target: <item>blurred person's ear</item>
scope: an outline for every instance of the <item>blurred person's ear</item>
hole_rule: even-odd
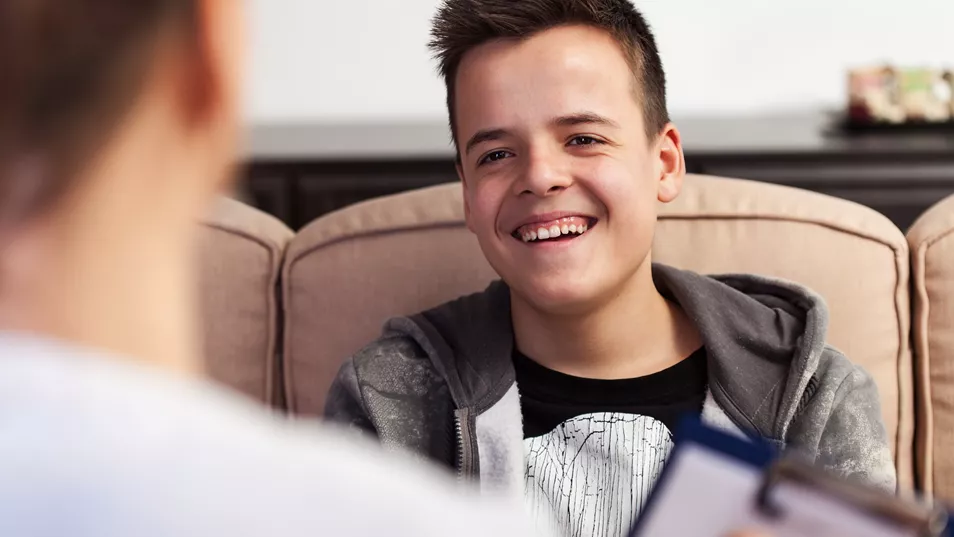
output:
[[[245,50],[244,2],[233,0],[195,0],[196,4],[193,33],[189,43],[179,51],[184,66],[181,89],[183,118],[192,134],[204,138],[202,143],[210,158],[231,161],[237,156],[241,126],[241,116]],[[215,188],[228,179],[229,171],[208,179],[216,181]]]

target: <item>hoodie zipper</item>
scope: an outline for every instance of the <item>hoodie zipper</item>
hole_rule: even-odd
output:
[[[477,474],[477,465],[478,458],[474,436],[474,431],[475,425],[472,412],[466,408],[462,408],[454,411],[457,449],[457,474],[459,479],[467,479],[473,477]]]

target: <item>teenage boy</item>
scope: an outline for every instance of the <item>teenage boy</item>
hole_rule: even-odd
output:
[[[798,449],[836,474],[893,489],[896,478],[872,378],[825,342],[828,314],[821,298],[800,286],[755,276],[706,277],[651,262],[658,203],[672,201],[679,193],[686,170],[679,131],[668,119],[663,69],[651,29],[627,0],[444,0],[433,22],[432,43],[446,87],[451,130],[456,144],[467,226],[476,236],[486,258],[502,279],[481,292],[410,317],[390,320],[382,337],[352,358],[342,369],[328,398],[327,415],[371,432],[387,445],[408,448],[480,480],[482,487],[523,490],[537,516],[554,521],[566,535],[624,535],[639,512],[672,447],[671,432],[680,416],[691,412],[728,430],[765,437],[783,447]]]

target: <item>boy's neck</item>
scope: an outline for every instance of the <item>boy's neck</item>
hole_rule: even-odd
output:
[[[665,299],[657,290],[652,280],[651,265],[648,260],[621,291],[599,306],[577,315],[555,315],[540,311],[512,292],[512,313],[516,347],[523,353],[545,367],[574,376],[599,379],[619,379],[639,377],[661,371],[674,365],[690,355],[702,345],[698,331],[678,305]]]

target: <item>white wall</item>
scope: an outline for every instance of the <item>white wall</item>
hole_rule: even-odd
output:
[[[884,61],[906,64],[954,67],[954,0],[635,0],[656,30],[669,80],[670,108],[674,115],[717,115],[841,105],[843,99],[845,71],[848,66]],[[252,63],[247,110],[252,123],[287,122],[385,122],[407,120],[444,121],[444,91],[425,46],[428,38],[429,20],[439,2],[435,0],[251,0]]]

